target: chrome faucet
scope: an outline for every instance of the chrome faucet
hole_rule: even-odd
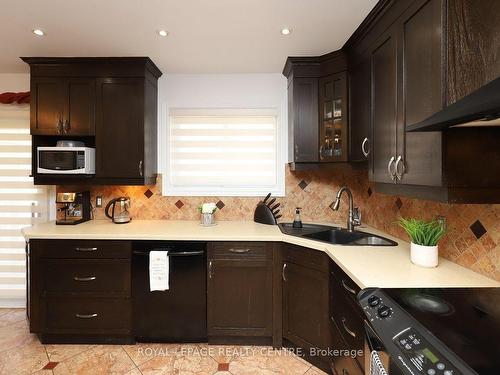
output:
[[[355,226],[361,225],[361,215],[358,207],[353,207],[353,198],[351,190],[346,186],[342,186],[339,190],[336,196],[336,200],[332,208],[337,211],[340,205],[340,199],[343,192],[347,193],[349,201],[349,211],[347,223],[347,227],[348,231],[354,231]]]

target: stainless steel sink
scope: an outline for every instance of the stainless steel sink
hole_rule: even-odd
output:
[[[301,237],[333,244],[348,246],[397,246],[398,243],[387,238],[369,233],[358,231],[350,231],[341,228],[312,224],[303,224],[303,228],[293,228],[291,223],[280,223],[279,225],[280,229],[283,233],[299,237]]]

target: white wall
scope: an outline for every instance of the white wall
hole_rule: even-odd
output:
[[[24,92],[30,90],[30,74],[12,74],[0,73],[0,93],[7,92]]]
[[[167,130],[169,109],[222,108],[220,109],[272,108],[277,110],[280,148],[280,158],[284,164],[286,163],[287,135],[287,79],[281,74],[197,74],[193,75],[185,74],[167,74],[159,79],[159,100],[158,164],[160,173],[166,173],[166,160]]]

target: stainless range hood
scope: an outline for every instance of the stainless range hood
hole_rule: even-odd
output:
[[[406,130],[410,132],[422,131],[438,131],[457,126],[500,126],[500,77],[477,90],[433,115],[421,122],[407,126]]]

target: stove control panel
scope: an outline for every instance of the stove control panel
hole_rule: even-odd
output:
[[[413,328],[409,327],[393,337],[393,342],[402,350],[402,355],[414,365],[418,369],[421,374],[430,375],[459,375],[458,371],[436,348],[431,346],[427,340]]]

